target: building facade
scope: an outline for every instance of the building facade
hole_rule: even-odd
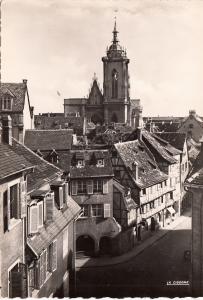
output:
[[[142,108],[140,104],[140,100],[132,99],[130,97],[130,87],[128,67],[129,61],[126,52],[123,47],[120,46],[118,39],[118,33],[115,22],[113,33],[113,40],[111,45],[107,49],[106,56],[102,57],[103,67],[103,93],[96,77],[94,76],[89,94],[87,98],[72,98],[64,99],[64,113],[66,118],[69,115],[82,116],[87,118],[87,123],[93,122],[95,124],[123,123],[131,125],[134,128],[141,125],[142,121]]]
[[[11,116],[12,122],[12,134],[15,139],[23,143],[24,137],[24,131],[26,127],[28,129],[32,127],[33,116],[33,112],[34,108],[31,106],[29,96],[27,85],[27,80],[24,79],[22,83],[1,83],[0,92],[0,116],[7,115]]]

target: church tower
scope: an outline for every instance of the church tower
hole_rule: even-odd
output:
[[[118,123],[125,123],[129,124],[131,122],[130,117],[130,97],[129,93],[130,87],[129,80],[128,67],[129,59],[127,58],[126,51],[119,45],[119,41],[117,35],[118,33],[115,20],[113,35],[113,39],[112,43],[109,48],[107,48],[106,56],[102,57],[103,65],[103,72],[104,76],[103,80],[104,102],[104,119],[105,123],[109,123],[113,122]]]

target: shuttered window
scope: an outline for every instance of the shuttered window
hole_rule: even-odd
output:
[[[77,186],[77,181],[74,180],[74,182],[73,180],[71,184],[72,188],[72,195],[77,195],[78,185]]]
[[[101,179],[97,179],[95,180],[94,181],[94,185],[93,189],[94,193],[102,193],[103,191],[103,181]]]
[[[19,216],[18,211],[19,205],[18,201],[19,203],[18,192],[18,184],[16,184],[10,187],[10,218],[13,218],[18,219]]]
[[[89,194],[93,194],[93,180],[88,180],[87,183],[87,193]]]
[[[104,205],[104,218],[106,218],[110,217],[110,204],[106,203]]]
[[[51,193],[45,198],[46,204],[46,219],[47,221],[51,221],[53,220],[54,208],[54,197],[53,193]]]
[[[9,298],[16,298],[14,297],[24,298],[28,297],[28,292],[27,294],[28,289],[27,284],[27,269],[25,264],[19,263],[20,264],[16,264],[13,269],[9,272]]]
[[[92,216],[95,217],[103,217],[104,212],[104,208],[103,204],[92,204]]]
[[[34,205],[29,207],[29,233],[34,233],[38,232],[38,206],[36,205]]]
[[[43,214],[43,201],[37,203],[38,209],[38,227],[42,227],[43,225],[43,219],[44,221]]]
[[[108,192],[108,180],[103,180],[103,194],[107,194]]]

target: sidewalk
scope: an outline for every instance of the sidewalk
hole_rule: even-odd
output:
[[[113,265],[125,262],[136,256],[142,252],[146,248],[153,244],[157,241],[163,237],[177,226],[184,221],[184,219],[189,217],[190,215],[191,217],[191,212],[186,212],[185,214],[181,216],[176,218],[171,224],[167,225],[163,228],[162,228],[158,231],[152,236],[148,238],[139,244],[135,246],[132,250],[119,256],[111,257],[110,256],[106,257],[93,258],[89,257],[80,258],[76,259],[76,268],[78,269],[84,267],[99,267]]]

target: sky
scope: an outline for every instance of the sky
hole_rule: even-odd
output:
[[[106,47],[111,44],[115,13],[117,17],[118,36],[121,45],[125,47],[130,60],[129,67],[132,99],[141,99],[144,116],[187,116],[190,109],[195,109],[198,114],[203,117],[203,0],[47,0],[2,0],[2,82],[21,82],[23,78],[28,80],[28,86],[31,103],[35,108],[35,114],[46,112],[63,112],[63,98],[86,97],[89,91],[94,73],[96,73],[101,88],[103,84],[103,67],[101,59],[106,53]]]

